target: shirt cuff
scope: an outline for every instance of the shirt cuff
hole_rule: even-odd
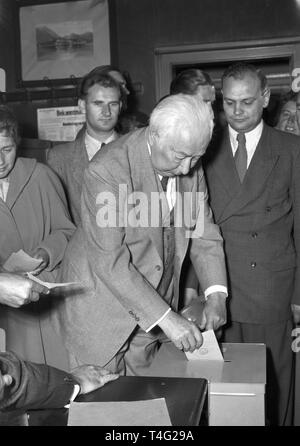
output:
[[[205,290],[204,295],[205,300],[207,300],[208,296],[216,292],[221,292],[226,294],[226,297],[228,297],[228,291],[226,287],[221,285],[214,285],[209,287]]]
[[[80,391],[80,385],[78,384],[74,384],[74,389],[72,394],[70,398],[70,402],[66,405],[63,407],[68,408],[70,407],[70,403],[72,403],[78,395]]]
[[[171,310],[171,308],[168,308],[168,309],[161,318],[160,318],[146,330],[146,334],[147,333],[150,331],[163,320],[166,316]]]

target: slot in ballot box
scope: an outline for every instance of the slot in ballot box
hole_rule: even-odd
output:
[[[221,344],[224,361],[210,361],[205,360],[195,361],[188,361],[184,353],[176,348],[170,341],[161,346],[150,367],[145,374],[149,376],[156,376],[196,378],[202,377],[208,380],[208,424],[214,426],[261,426],[265,424],[265,395],[266,373],[266,348],[264,344],[226,343]]]

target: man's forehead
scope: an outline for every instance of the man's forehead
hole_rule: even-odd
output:
[[[89,88],[88,93],[88,97],[111,97],[115,99],[119,100],[120,96],[120,92],[119,92],[118,88],[112,87],[106,87],[102,85],[96,84],[95,84]]]
[[[260,80],[255,74],[250,72],[247,72],[242,75],[237,77],[231,76],[228,77],[224,79],[223,84],[223,89],[228,86],[244,86],[250,88],[260,89]]]
[[[180,144],[176,144],[174,147],[174,151],[179,154],[187,156],[187,157],[194,156],[202,155],[203,153],[203,147],[200,145],[198,140],[196,141],[191,141]]]

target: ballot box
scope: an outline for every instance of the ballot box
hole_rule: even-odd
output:
[[[201,377],[207,379],[208,383],[208,424],[212,426],[263,426],[265,422],[265,396],[266,374],[266,348],[264,344],[238,343],[225,343],[221,344],[224,361],[203,360],[197,361],[188,361],[184,353],[176,348],[172,343],[168,342],[162,345],[151,366],[145,374],[152,376],[180,377],[193,378]]]

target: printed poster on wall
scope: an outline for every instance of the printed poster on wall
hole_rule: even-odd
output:
[[[39,139],[54,141],[73,141],[85,122],[85,114],[81,112],[78,106],[70,106],[66,107],[57,107],[38,109],[37,112],[38,134]]]

